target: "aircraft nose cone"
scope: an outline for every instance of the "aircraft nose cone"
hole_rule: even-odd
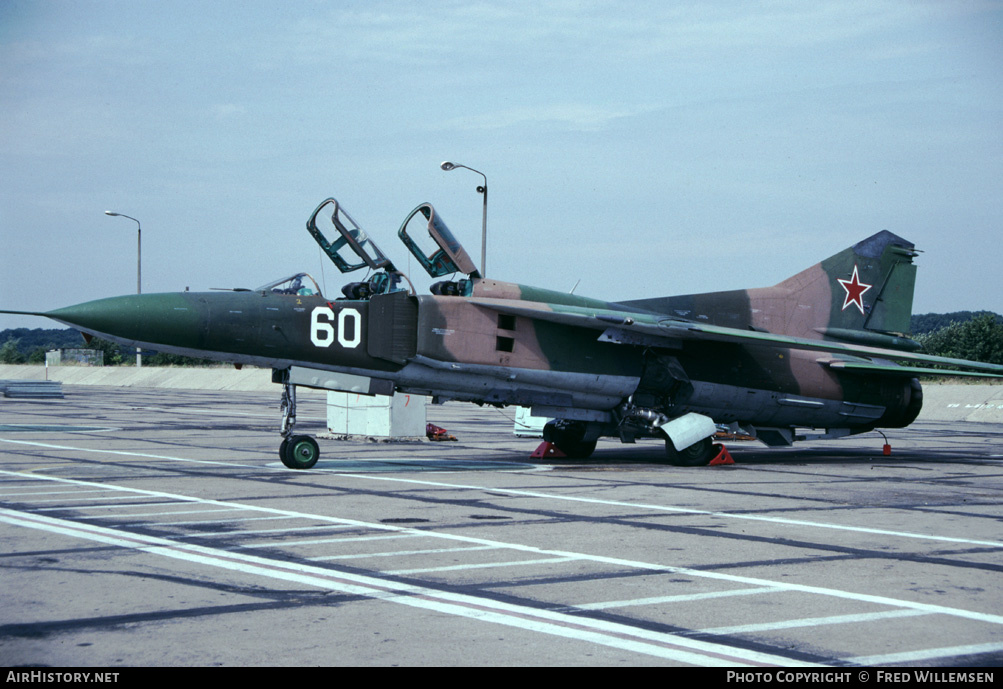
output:
[[[197,307],[181,294],[151,294],[147,295],[131,295],[102,299],[62,308],[46,313],[48,317],[93,334],[126,344],[137,342],[148,343],[169,344],[199,331],[200,318]]]
[[[47,316],[86,331],[101,334],[123,334],[130,329],[139,305],[136,297],[113,297],[84,303],[58,309],[47,313]]]

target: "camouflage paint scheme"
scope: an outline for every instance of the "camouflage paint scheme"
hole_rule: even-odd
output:
[[[435,401],[462,400],[483,404],[532,406],[534,414],[554,418],[544,435],[574,456],[588,456],[600,436],[614,436],[627,443],[643,437],[668,437],[662,426],[693,411],[775,446],[792,443],[798,429],[824,429],[824,438],[910,424],[921,410],[922,390],[915,376],[933,365],[955,365],[954,375],[1001,375],[1003,367],[922,355],[908,335],[915,273],[913,244],[889,232],[882,231],[772,287],[636,300],[616,303],[483,278],[429,203],[420,205],[407,218],[428,222],[429,233],[442,249],[421,261],[437,277],[462,267],[463,280],[438,282],[430,295],[385,290],[391,279],[349,284],[342,291],[362,297],[333,299],[272,285],[257,290],[124,296],[94,301],[41,314],[120,344],[274,368],[277,382],[287,382],[290,367],[334,372],[370,381],[370,390],[431,395]],[[339,226],[337,202],[329,198],[316,210],[307,227],[325,251],[345,250],[345,240],[329,244],[314,223],[321,209],[334,207],[331,224],[348,238],[355,252],[360,244],[374,247],[379,265],[397,280],[396,270],[359,227]],[[682,463],[705,463],[709,438]],[[402,225],[400,235],[412,251],[417,251]],[[679,456],[670,439],[666,446],[670,459]]]

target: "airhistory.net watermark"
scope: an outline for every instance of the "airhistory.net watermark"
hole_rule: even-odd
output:
[[[118,682],[120,672],[65,672],[36,670],[28,671],[18,670],[20,671],[9,670],[6,674],[5,683],[111,683]]]

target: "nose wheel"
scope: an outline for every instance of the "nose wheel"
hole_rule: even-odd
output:
[[[300,470],[308,469],[314,466],[319,458],[319,447],[315,439],[306,435],[294,435],[282,440],[279,452],[281,461],[287,468]]]
[[[296,402],[295,385],[288,383],[284,383],[281,405],[282,416],[281,433],[283,437],[279,450],[279,456],[284,466],[291,469],[304,470],[313,467],[319,459],[319,447],[315,439],[307,435],[293,435],[292,431],[296,421]]]

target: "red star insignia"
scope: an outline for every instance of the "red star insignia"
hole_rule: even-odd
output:
[[[857,306],[861,314],[865,313],[862,295],[872,288],[873,285],[860,282],[858,276],[858,269],[855,263],[852,275],[851,280],[837,279],[844,289],[846,293],[842,310],[845,310],[849,305],[854,304]]]

